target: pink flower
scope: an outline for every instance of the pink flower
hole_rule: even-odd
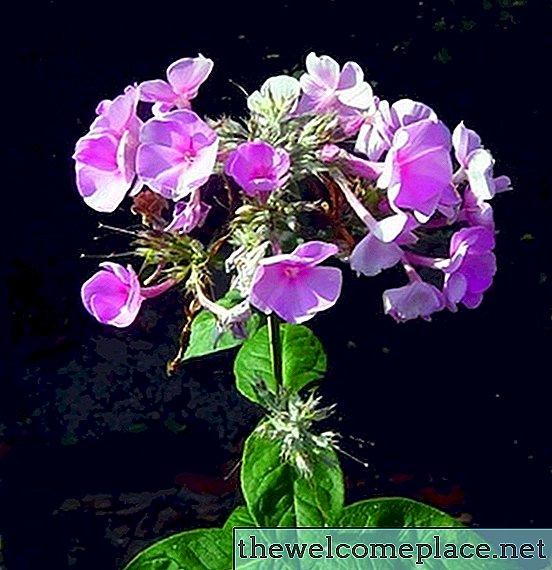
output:
[[[491,286],[496,269],[496,259],[492,250],[495,244],[494,233],[488,227],[476,226],[459,230],[452,237],[450,245],[450,259],[443,269],[445,273],[444,292],[448,307],[451,311],[456,311],[456,304],[460,302],[469,308],[476,308],[481,302],[485,291]]]
[[[201,227],[204,223],[207,216],[212,207],[201,201],[200,188],[193,190],[189,200],[177,202],[174,209],[172,222],[165,228],[165,231],[176,231],[187,234],[197,227]]]
[[[394,242],[385,243],[378,239],[372,233],[368,233],[355,247],[352,252],[350,258],[351,269],[358,274],[360,273],[367,276],[374,276],[378,274],[383,270],[394,266],[402,259],[403,252],[399,245]]]
[[[480,136],[474,131],[465,127],[464,123],[460,122],[454,130],[452,136],[452,140],[456,156],[461,168],[455,175],[455,182],[461,182],[467,180],[474,196],[480,201],[492,199],[496,193],[510,189],[510,179],[506,176],[495,178],[493,172],[494,160],[490,152],[482,147]]]
[[[131,187],[136,175],[135,161],[139,132],[142,123],[136,114],[137,90],[133,87],[128,87],[123,94],[111,101],[105,100],[96,107],[98,116],[91,126],[89,133],[77,141],[74,156],[76,163],[76,178],[78,190],[87,205],[100,212],[113,212],[120,204]]]
[[[144,299],[156,296],[164,292],[174,284],[174,280],[169,280],[156,286],[144,288],[141,287],[136,273],[130,265],[125,268],[119,264],[108,262],[104,262],[99,265],[103,268],[82,285],[81,297],[86,310],[101,323],[121,328],[127,327],[135,320]]]
[[[378,102],[377,109],[370,121],[364,122],[358,134],[355,149],[356,151],[366,155],[371,160],[379,160],[383,153],[391,148],[394,134],[398,129],[426,119],[437,122],[437,116],[431,108],[422,103],[408,99],[401,99],[391,105],[386,101]]]
[[[283,149],[274,147],[263,141],[241,143],[230,155],[225,164],[225,172],[234,179],[247,195],[265,201],[271,191],[281,188],[289,178],[290,160],[289,154]]]
[[[299,104],[298,113],[311,112],[323,112],[334,111],[343,107],[361,110],[368,109],[373,106],[373,94],[370,85],[364,81],[364,73],[358,64],[354,62],[347,62],[342,69],[334,59],[326,55],[318,56],[312,51],[306,58],[307,73],[301,75],[300,82],[304,95]]]
[[[494,231],[494,216],[492,207],[490,203],[486,201],[477,198],[468,186],[464,191],[462,207],[458,218],[460,222],[465,222],[471,226],[483,226]]]
[[[190,101],[197,96],[199,88],[209,75],[213,67],[213,61],[200,55],[195,58],[183,58],[170,65],[167,71],[167,81],[161,80],[153,80],[144,82],[139,86],[140,92],[140,97],[142,101],[155,103],[154,108],[154,113],[168,111],[175,107],[187,109],[191,106]]]
[[[366,276],[374,276],[378,274],[383,270],[394,266],[403,258],[404,252],[401,246],[410,245],[417,242],[417,238],[413,232],[419,225],[412,216],[408,216],[399,234],[392,241],[383,241],[382,238],[386,236],[378,232],[370,232],[356,245],[351,254],[350,259],[351,269],[358,274],[362,274]],[[379,224],[392,223],[400,224],[403,222],[397,217],[386,218]]]
[[[430,316],[435,312],[442,310],[444,306],[443,296],[437,288],[420,280],[414,280],[408,285],[398,288],[386,290],[383,294],[384,312],[393,317],[396,321],[401,322],[418,318],[422,318],[426,320],[430,320]]]
[[[451,144],[450,132],[443,123],[425,119],[400,128],[394,133],[392,145],[385,158],[384,169],[378,180],[378,186],[387,190],[389,202],[394,209],[403,210],[412,210],[417,219],[423,223],[433,215],[445,192],[452,183],[452,165],[450,156]]]
[[[141,131],[137,159],[137,171],[142,180],[153,190],[170,199],[179,200],[187,196],[195,189],[203,185],[212,174],[217,155],[218,141],[216,133],[191,110],[178,110],[150,120],[145,123]]]
[[[316,267],[323,261],[338,252],[337,246],[319,241],[312,241],[299,246],[291,254],[282,254],[266,258],[261,261],[255,272],[250,297],[251,304],[266,314],[274,312],[287,322],[294,323],[301,323],[310,319],[318,312],[332,307],[338,299],[342,284],[342,275],[339,269],[331,267]]]

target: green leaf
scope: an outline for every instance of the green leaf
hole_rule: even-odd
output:
[[[326,355],[320,342],[317,338],[307,327],[299,325],[284,324],[279,326],[282,350],[282,373],[284,386],[293,392],[297,392],[308,384],[323,377],[326,371],[327,363]],[[238,390],[246,397],[254,402],[261,403],[256,388],[261,381],[265,383],[267,388],[274,394],[276,390],[276,382],[273,372],[269,339],[268,327],[264,326],[244,343],[236,357],[234,368]]]
[[[219,336],[216,325],[216,318],[209,310],[201,310],[193,320],[188,347],[185,353],[183,360],[204,356],[235,347],[243,343],[243,339],[235,338],[231,332],[225,332]],[[221,306],[228,308],[232,307],[239,303],[242,299],[236,291],[229,291],[223,298],[217,301]],[[249,339],[259,327],[261,323],[261,318],[259,314],[254,313],[249,319],[246,324],[246,330]]]
[[[232,570],[232,533],[221,529],[198,529],[177,534],[158,542],[141,552],[126,566],[123,570]]]
[[[268,438],[256,429],[245,443],[241,475],[242,489],[250,513],[256,526],[267,527],[295,526],[300,527],[318,527],[331,526],[337,519],[343,507],[344,495],[343,475],[337,457],[333,451],[321,449],[314,463],[312,476],[308,478],[301,476],[293,466],[283,461],[280,455],[280,442]]]
[[[436,527],[440,529],[438,533],[442,544],[450,543],[461,544],[471,543],[475,544],[488,542],[475,530],[467,527],[447,514],[435,508],[411,499],[398,498],[376,498],[358,502],[344,508],[337,522],[336,527],[376,528],[385,529],[403,529],[392,539],[401,543],[424,543],[433,544]],[[453,570],[513,570],[515,566],[509,561],[503,560],[470,558],[472,559],[428,559],[424,561],[424,567],[430,570],[434,568]],[[358,568],[397,568],[396,562],[392,564],[388,561],[378,560]],[[446,530],[448,527],[456,530]]]
[[[226,530],[232,531],[236,527],[255,527],[256,525],[248,510],[246,506],[238,506],[229,516],[223,527],[225,531]]]
[[[407,498],[393,497],[369,499],[355,503],[344,508],[338,522],[337,526],[341,527],[384,528],[438,527],[464,527],[460,522],[435,508]]]

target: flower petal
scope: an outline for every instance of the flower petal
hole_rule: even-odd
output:
[[[142,83],[139,87],[140,99],[146,102],[163,102],[168,104],[172,104],[176,101],[177,96],[170,84],[162,80],[150,80]]]
[[[195,58],[185,58],[178,60],[169,66],[167,73],[167,77],[170,84],[177,94],[185,94],[188,99],[193,99],[197,94],[198,90],[201,85],[207,78],[211,72],[213,67],[213,61],[200,55]]]
[[[371,232],[356,245],[351,254],[350,259],[351,269],[356,272],[368,276],[373,276],[378,274],[384,269],[392,267],[398,263],[402,256],[402,250],[396,243],[385,243],[376,238]]]

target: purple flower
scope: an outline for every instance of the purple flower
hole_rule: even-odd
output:
[[[188,202],[183,200],[176,203],[174,208],[172,221],[165,229],[165,231],[176,231],[187,234],[197,227],[201,227],[204,223],[207,216],[211,208],[211,206],[201,201],[201,193],[200,188],[193,190]]]
[[[385,243],[375,237],[373,233],[368,233],[355,247],[352,252],[350,258],[351,269],[356,272],[368,276],[373,276],[378,274],[383,270],[394,266],[401,260],[403,253],[401,248],[395,242]]]
[[[429,320],[432,314],[443,309],[444,305],[443,295],[436,287],[420,280],[414,280],[408,285],[398,288],[386,290],[383,295],[384,312],[392,316],[396,321],[401,322],[418,318]]]
[[[449,310],[455,311],[457,303],[461,303],[470,308],[476,308],[481,303],[483,294],[491,285],[496,269],[496,259],[491,250],[495,247],[494,232],[488,228],[480,226],[461,229],[452,236],[450,247],[450,260],[443,268],[445,279],[443,290]]]
[[[331,267],[316,267],[323,261],[338,252],[337,246],[319,241],[312,241],[299,246],[291,254],[281,254],[263,259],[256,270],[250,295],[251,304],[266,314],[274,312],[287,322],[294,323],[301,323],[310,319],[318,312],[329,308],[334,305],[341,291],[342,275],[339,269]]]
[[[462,209],[458,217],[458,221],[465,222],[471,226],[482,226],[494,231],[494,218],[492,206],[486,201],[478,199],[468,186],[464,191]]]
[[[99,265],[103,268],[85,282],[81,289],[81,297],[86,310],[101,323],[121,328],[127,327],[135,320],[144,299],[159,295],[174,285],[174,280],[168,280],[156,286],[141,288],[137,275],[131,265],[126,268],[116,263],[104,262]]]
[[[400,210],[407,209],[412,210],[419,222],[425,222],[432,216],[441,200],[443,194],[452,183],[452,165],[450,156],[451,144],[450,133],[443,123],[425,119],[400,128],[394,133],[392,146],[386,156],[382,175],[378,178],[378,187],[388,189],[388,198],[392,207]]]
[[[401,99],[391,105],[386,101],[378,102],[377,111],[369,121],[365,121],[358,133],[355,150],[365,155],[371,160],[379,160],[384,152],[390,149],[393,143],[393,136],[398,129],[423,120],[430,120],[437,123],[437,116],[431,108],[422,103],[408,99]]]
[[[283,149],[274,147],[263,141],[241,143],[230,155],[225,164],[225,172],[234,179],[247,195],[258,198],[262,201],[266,200],[270,192],[282,187],[287,181],[289,177],[290,161],[289,154]]]
[[[207,79],[213,67],[213,61],[200,55],[195,58],[183,58],[170,65],[167,71],[167,81],[161,80],[153,80],[144,82],[139,86],[140,92],[140,97],[142,101],[155,103],[154,108],[154,113],[168,111],[175,107],[187,109],[191,106],[190,101],[197,96],[198,90],[202,83]]]
[[[140,127],[142,123],[136,114],[137,90],[133,87],[128,87],[123,95],[119,96],[112,101],[106,100],[99,104],[96,111],[98,116],[91,126],[89,133],[78,140],[73,157],[76,162],[76,178],[78,190],[87,205],[100,212],[113,212],[120,204],[131,187],[136,174],[135,167],[135,159]]]
[[[81,294],[83,303],[88,312],[96,318],[101,323],[119,327],[126,327],[134,321],[139,311],[143,299],[140,284],[136,274],[130,265],[126,268],[115,263],[105,262],[99,265],[103,268],[82,285]]]
[[[191,110],[177,110],[145,122],[140,134],[140,143],[137,156],[137,171],[142,180],[153,190],[170,199],[179,200],[187,196],[195,189],[203,185],[212,174],[217,155],[218,141],[216,133]]]
[[[456,157],[461,168],[455,175],[455,182],[461,182],[467,180],[474,196],[480,201],[492,199],[497,192],[508,190],[510,185],[510,179],[505,176],[495,178],[493,172],[494,160],[490,152],[483,148],[479,135],[474,131],[465,127],[464,123],[460,122],[453,132],[452,139]]]
[[[349,109],[364,110],[371,108],[374,103],[372,89],[368,83],[364,81],[364,73],[358,64],[354,62],[347,62],[342,69],[334,59],[325,55],[319,57],[312,51],[306,58],[307,73],[303,74],[300,79],[301,86],[304,94],[299,103],[297,113],[314,112],[319,113]]]
[[[408,216],[404,223],[399,217],[394,216],[389,218],[385,218],[380,224],[388,220],[388,223],[403,224],[402,228],[396,237],[390,241],[383,241],[382,238],[387,237],[379,232],[370,232],[356,245],[351,254],[350,259],[351,269],[359,274],[367,276],[374,276],[378,274],[383,270],[395,266],[403,257],[404,253],[401,246],[414,244],[418,240],[412,231],[419,225],[412,216]]]

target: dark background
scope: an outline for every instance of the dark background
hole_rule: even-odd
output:
[[[437,315],[433,322],[398,325],[381,313],[381,290],[402,283],[400,271],[372,279],[349,278],[337,308],[311,323],[328,351],[331,371],[323,393],[339,407],[333,426],[344,434],[344,449],[370,464],[366,469],[344,458],[350,500],[384,494],[416,497],[482,527],[552,527],[552,491],[550,335],[550,161],[549,80],[551,3],[519,0],[379,2],[330,1],[242,3],[185,2],[132,5],[118,2],[65,4],[55,1],[26,3],[5,15],[5,34],[14,33],[5,70],[4,150],[9,176],[3,190],[9,302],[9,355],[0,394],[0,569],[19,570],[42,568],[116,568],[151,540],[188,527],[218,525],[239,500],[235,475],[225,479],[240,455],[242,440],[252,429],[259,412],[236,395],[230,372],[231,355],[188,364],[171,379],[163,375],[164,364],[174,353],[179,321],[178,300],[173,296],[150,302],[131,329],[118,331],[97,325],[84,311],[79,300],[80,284],[93,272],[98,259],[78,259],[82,252],[100,255],[124,250],[125,239],[96,228],[99,220],[124,227],[127,215],[100,216],[83,205],[74,186],[71,156],[75,140],[87,130],[98,100],[115,97],[127,84],[161,76],[171,61],[200,52],[216,61],[214,72],[198,97],[196,109],[206,113],[243,112],[243,98],[228,78],[254,91],[267,76],[298,68],[310,50],[361,63],[379,96],[392,100],[406,96],[424,101],[452,128],[461,119],[477,130],[497,160],[496,173],[510,175],[515,191],[495,198],[499,273],[479,310]]]

